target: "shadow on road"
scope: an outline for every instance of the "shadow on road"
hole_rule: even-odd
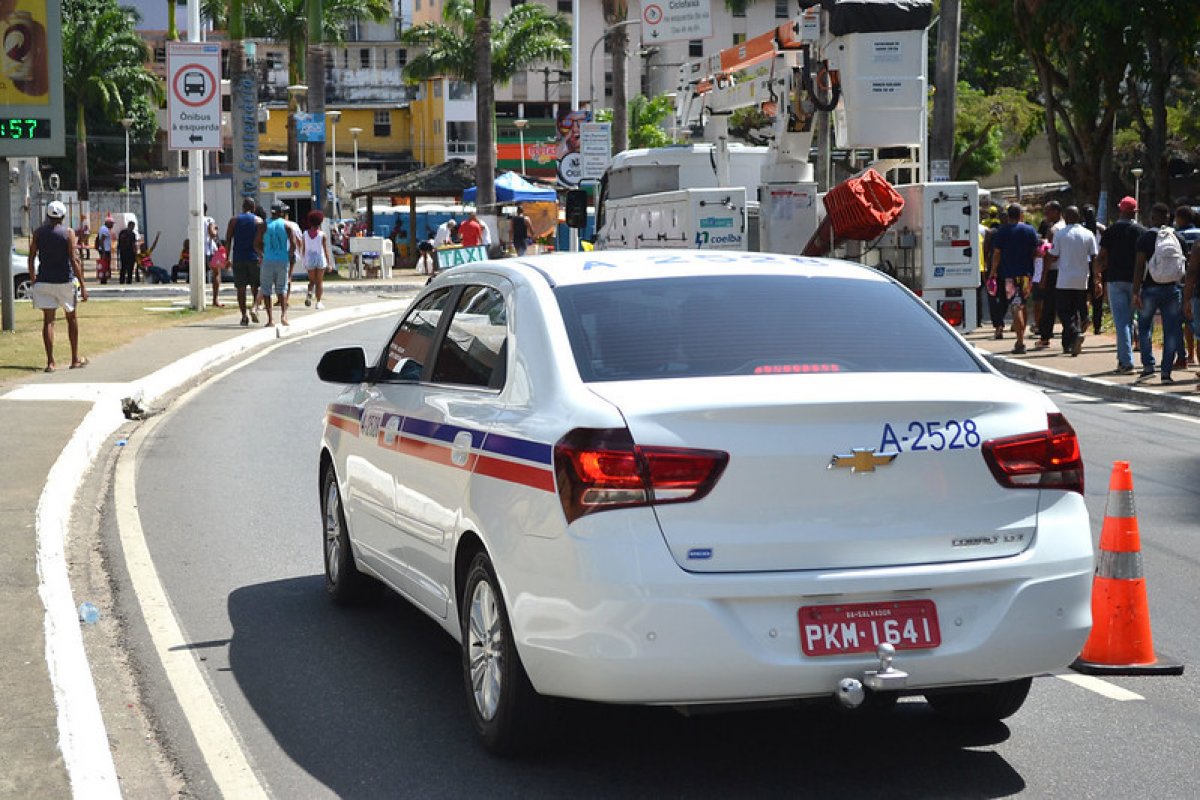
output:
[[[923,702],[903,702],[888,716],[858,716],[824,705],[686,718],[669,709],[566,703],[568,724],[544,753],[511,762],[491,757],[478,746],[468,717],[456,644],[435,624],[398,598],[388,597],[373,606],[347,611],[326,601],[321,575],[246,587],[231,594],[228,610],[235,629],[230,649],[231,671],[258,716],[295,763],[341,797],[779,797],[1002,797],[1022,791],[1026,783],[1001,756],[984,748],[1008,739],[1007,726],[955,727],[936,718]]]

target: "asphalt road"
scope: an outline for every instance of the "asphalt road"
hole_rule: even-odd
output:
[[[1141,697],[1121,701],[1055,677],[1039,678],[1024,709],[1006,724],[960,729],[941,722],[918,700],[904,701],[890,717],[860,716],[823,706],[686,718],[670,710],[570,705],[567,730],[546,753],[524,761],[497,760],[478,747],[467,716],[456,645],[435,624],[394,597],[356,611],[336,608],[324,596],[315,458],[323,408],[335,390],[317,381],[312,368],[322,351],[339,345],[382,342],[393,323],[378,320],[290,343],[209,385],[161,421],[139,451],[138,508],[151,552],[187,641],[265,787],[273,797],[864,797],[1195,797],[1200,780],[1200,682],[1195,665],[1200,649],[1197,537],[1200,532],[1200,422],[1058,394],[1056,399],[1080,434],[1087,468],[1087,499],[1098,538],[1112,460],[1132,462],[1157,648],[1190,664],[1183,678],[1116,678],[1110,682]],[[178,708],[168,694],[143,630],[134,625],[129,641],[170,748],[198,797],[216,793]]]

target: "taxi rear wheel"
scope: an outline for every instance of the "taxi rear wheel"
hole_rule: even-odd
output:
[[[322,503],[323,543],[326,589],[332,600],[338,604],[351,605],[365,600],[372,588],[371,579],[358,571],[350,543],[335,472],[332,466],[326,466],[322,482]]]
[[[926,700],[938,714],[952,720],[964,722],[993,722],[1005,719],[1016,713],[1022,706],[1030,690],[1032,678],[1026,678],[967,690],[948,690],[944,692],[932,692],[926,695]]]
[[[486,554],[480,553],[474,557],[463,588],[461,614],[463,675],[474,727],[488,750],[499,755],[514,755],[534,749],[540,742],[540,738],[550,727],[550,701],[536,693],[524,669],[517,651],[503,598],[490,560]]]

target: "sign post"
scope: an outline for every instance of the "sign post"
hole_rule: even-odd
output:
[[[189,42],[167,42],[168,112],[167,117],[169,150],[189,150],[189,224],[190,258],[189,283],[192,308],[201,312],[205,308],[204,283],[208,267],[204,250],[203,209],[204,203],[201,155],[204,150],[221,150],[220,44],[199,42],[199,5],[197,0],[189,0]]]
[[[214,43],[167,42],[168,73],[168,147],[173,150],[221,150],[220,44]]]
[[[711,0],[651,0],[643,4],[642,15],[642,29],[643,43],[647,45],[668,42],[712,38]]]
[[[612,134],[612,123],[585,122],[581,126],[580,139],[581,181],[586,182],[599,181],[611,162]]]

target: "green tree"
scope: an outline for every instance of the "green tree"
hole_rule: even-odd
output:
[[[950,176],[955,180],[970,180],[995,174],[1008,152],[1021,152],[1041,129],[1040,108],[1017,89],[1002,87],[989,94],[960,80],[957,91],[955,150]]]
[[[476,101],[476,152],[477,206],[486,213],[495,202],[495,143],[493,116],[496,85],[507,85],[517,73],[538,62],[556,61],[567,67],[571,64],[570,20],[535,3],[519,4],[492,26],[490,0],[447,0],[443,7],[441,19],[410,28],[401,35],[402,42],[423,48],[405,67],[404,78],[409,83],[448,78],[475,84]]]
[[[134,12],[118,7],[116,0],[62,0],[64,105],[74,110],[76,138],[76,186],[80,200],[86,202],[89,196],[88,127],[89,112],[112,125],[128,114],[139,120],[138,129],[143,131],[150,114],[147,97],[159,101],[163,94],[158,79],[143,67],[148,56],[147,48],[135,29],[137,18]]]
[[[629,148],[642,148],[663,147],[671,143],[671,137],[662,129],[662,123],[673,111],[673,99],[665,95],[649,99],[641,95],[637,95],[629,101],[628,108],[629,130]]]
[[[1193,13],[1181,13],[1176,5],[1166,0],[1135,0],[1129,13],[1130,37],[1139,44],[1132,54],[1131,68],[1126,78],[1126,100],[1129,113],[1145,153],[1143,162],[1147,175],[1146,183],[1153,199],[1170,203],[1168,166],[1172,155],[1171,105],[1185,102],[1190,88],[1193,100],[1196,84],[1185,82],[1188,77],[1195,78],[1194,68],[1200,60],[1196,43],[1200,38],[1200,17]]]
[[[1050,146],[1052,166],[1083,199],[1097,198],[1101,188],[1104,166],[1111,152],[1114,124],[1121,101],[1120,84],[1129,62],[1132,44],[1125,35],[1131,16],[1124,0],[979,0],[980,13],[995,14],[998,25],[1012,30],[1037,77],[1038,99],[1043,108],[1044,124]]]

